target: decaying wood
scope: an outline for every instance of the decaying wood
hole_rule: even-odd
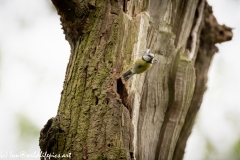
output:
[[[71,52],[58,111],[56,117],[50,119],[41,131],[40,140],[40,147],[42,152],[63,154],[71,152],[71,159],[132,159],[143,160],[150,159],[169,160],[182,158],[187,139],[190,134],[196,114],[201,104],[207,78],[207,72],[213,55],[217,50],[214,44],[226,41],[231,39],[232,35],[231,29],[225,26],[220,26],[212,15],[211,9],[204,0],[180,0],[176,1],[160,0],[87,0],[83,1],[71,0],[52,0],[60,16],[64,32],[71,47]],[[149,47],[159,61],[148,71],[140,75],[135,75],[130,82],[126,83],[121,80],[121,74],[129,68],[134,59],[144,52]]]

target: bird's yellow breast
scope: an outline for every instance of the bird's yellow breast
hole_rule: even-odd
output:
[[[148,63],[142,59],[142,57],[138,58],[134,63],[132,69],[131,69],[133,73],[138,74],[142,73],[151,67],[153,65],[150,63]]]

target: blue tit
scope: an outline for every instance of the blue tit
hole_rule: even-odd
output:
[[[128,79],[130,78],[135,74],[140,74],[144,72],[149,69],[152,65],[154,63],[159,62],[155,59],[154,58],[154,54],[149,51],[151,50],[148,50],[143,56],[138,58],[139,59],[136,59],[132,66],[129,70],[122,74],[123,79],[126,81],[130,80]]]

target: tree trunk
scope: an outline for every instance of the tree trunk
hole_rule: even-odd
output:
[[[71,47],[71,54],[67,70],[57,116],[49,120],[42,130],[40,136],[40,147],[42,152],[62,154],[71,153],[71,159],[114,159],[161,160],[182,159],[187,140],[189,136],[206,87],[207,73],[212,57],[217,50],[214,43],[219,43],[232,39],[232,33],[230,28],[218,24],[212,14],[211,7],[203,0],[180,0],[176,1],[160,0],[109,0],[105,1],[91,0],[80,1],[74,0],[52,0],[60,16],[64,32]],[[135,58],[140,56],[149,47],[159,62],[145,73],[135,76],[127,83],[121,79],[121,74],[129,68]]]

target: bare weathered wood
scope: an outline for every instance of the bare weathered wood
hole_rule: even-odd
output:
[[[233,35],[231,30],[232,29],[223,25],[219,25],[212,13],[212,9],[207,3],[204,10],[204,19],[203,26],[200,37],[199,42],[199,47],[195,62],[196,76],[196,85],[190,107],[187,114],[186,119],[187,119],[183,127],[179,138],[177,144],[174,155],[174,160],[178,160],[183,158],[187,140],[191,133],[192,128],[194,124],[196,115],[201,105],[203,98],[204,93],[207,89],[206,85],[208,78],[208,70],[210,66],[211,62],[214,55],[219,49],[215,46],[216,43],[220,43],[231,40]]]
[[[232,36],[229,27],[227,33],[229,38],[217,38],[211,42],[210,59],[208,54],[200,54],[207,52],[208,36],[215,31],[202,29],[203,20],[207,21],[204,10],[205,0],[180,0],[176,1],[160,0],[88,0],[84,1],[70,0],[52,0],[61,18],[63,29],[67,39],[71,46],[71,53],[65,79],[57,116],[49,120],[41,131],[40,144],[41,151],[49,153],[71,153],[72,159],[135,159],[139,160],[154,159],[164,160],[181,159],[183,155],[183,150],[192,127],[196,113],[201,103],[202,96],[205,90],[198,92],[206,83],[206,75],[214,49],[214,43],[230,40]],[[127,83],[123,82],[120,77],[123,71],[127,70],[135,58],[142,54],[149,47],[159,61],[147,72],[140,75],[136,75]],[[201,61],[201,56],[208,61]],[[204,72],[204,83],[201,76]],[[213,27],[219,27],[218,23]]]
[[[149,1],[149,18],[148,20],[142,19],[147,24],[150,19],[147,37],[141,39],[146,40],[146,45],[143,41],[141,46],[148,46],[156,53],[158,53],[159,64],[155,65],[147,74],[145,79],[139,80],[143,83],[138,82],[135,86],[135,97],[133,113],[138,115],[136,119],[133,115],[134,131],[134,149],[135,157],[140,160],[151,159],[171,159],[176,145],[177,140],[181,130],[192,96],[195,82],[195,74],[193,64],[188,59],[188,51],[184,49],[187,43],[194,21],[195,12],[198,5],[198,1],[178,1],[174,2],[166,1]],[[137,80],[133,79],[133,84]],[[142,17],[146,16],[142,13]]]

